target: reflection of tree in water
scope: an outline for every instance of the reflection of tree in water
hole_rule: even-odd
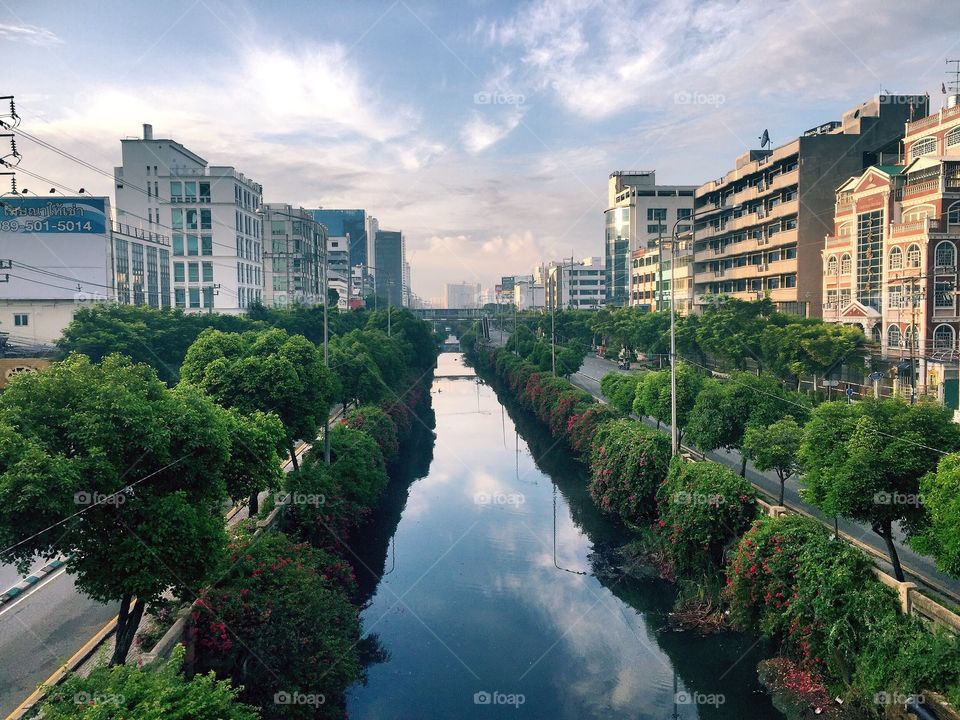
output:
[[[625,623],[646,636],[637,638],[642,645],[655,644],[667,655],[682,686],[688,693],[723,694],[727,702],[718,706],[700,704],[695,708],[680,704],[678,717],[720,718],[747,717],[755,720],[782,718],[758,683],[756,665],[765,656],[766,644],[754,636],[731,632],[703,637],[692,631],[677,632],[667,623],[677,594],[676,586],[655,577],[643,579],[625,575],[617,549],[637,537],[600,512],[588,494],[589,472],[562,442],[558,443],[537,419],[513,400],[508,391],[500,391],[498,395],[521,437],[529,448],[538,469],[551,478],[568,505],[574,524],[587,535],[594,549],[589,557],[591,574],[616,597],[642,618],[629,618],[629,610],[623,609]],[[743,688],[752,689],[751,702],[745,704]],[[561,518],[564,509],[557,508]],[[729,688],[738,688],[736,695]]]
[[[372,597],[382,576],[390,569],[391,541],[401,517],[413,482],[427,476],[433,457],[435,417],[432,406],[425,402],[416,412],[420,420],[415,419],[411,435],[402,445],[398,458],[390,467],[390,482],[384,492],[379,505],[363,525],[355,533],[349,545],[356,556],[348,557],[355,569],[361,603],[366,604]]]

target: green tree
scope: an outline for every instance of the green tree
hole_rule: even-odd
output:
[[[246,414],[259,410],[274,413],[284,425],[286,445],[296,469],[298,465],[294,445],[297,439],[313,440],[324,423],[338,391],[335,377],[324,365],[322,352],[303,336],[291,336],[282,330],[238,334],[206,330],[188,350],[181,369],[181,382],[201,389],[225,407],[234,408]]]
[[[837,402],[823,403],[814,410],[806,427],[800,453],[800,464],[804,471],[805,497],[829,514],[867,523],[885,542],[897,579],[904,579],[892,526],[897,522],[909,538],[922,532],[928,520],[920,499],[920,478],[936,467],[941,451],[953,451],[960,447],[960,427],[953,423],[949,410],[930,402],[909,405],[898,399],[868,400],[857,403]]]
[[[803,429],[791,416],[787,416],[765,427],[759,426],[748,427],[743,441],[743,450],[745,457],[749,457],[760,471],[774,470],[780,480],[779,505],[783,506],[784,500],[785,482],[798,471],[798,457],[803,437]]]
[[[285,432],[282,424],[275,414],[258,411],[245,415],[236,410],[229,410],[231,451],[229,462],[224,472],[228,494],[235,501],[245,497],[249,498],[248,515],[253,518],[259,511],[259,493],[264,490],[278,488],[282,477],[282,455],[285,445]]]
[[[653,417],[660,423],[670,425],[672,418],[671,395],[672,397],[670,370],[647,372],[637,386],[637,398],[634,405],[634,412],[639,415],[648,415]],[[677,430],[678,442],[682,440],[690,416],[705,379],[699,371],[685,363],[677,363]]]
[[[261,716],[256,708],[239,702],[237,698],[239,690],[232,687],[228,681],[218,681],[213,673],[195,676],[188,680],[182,673],[185,652],[182,645],[177,645],[167,662],[158,669],[136,668],[131,666],[97,667],[86,677],[73,675],[62,684],[48,690],[41,711],[42,716],[48,720],[166,720],[196,720],[200,718],[216,718],[220,720],[256,720]]]
[[[113,664],[123,663],[146,605],[170,589],[180,594],[201,586],[225,545],[222,501],[226,496],[224,477],[228,465],[230,420],[224,411],[202,394],[186,387],[169,390],[150,368],[112,354],[96,365],[83,355],[73,355],[42,372],[18,376],[0,397],[0,438],[0,545],[12,548],[8,556],[23,570],[35,557],[67,557],[67,567],[82,592],[102,602],[120,602]]]
[[[922,478],[920,488],[924,506],[929,514],[929,525],[921,532],[914,537],[912,543],[918,551],[932,556],[940,569],[955,576],[960,576],[960,454],[950,454],[941,459],[935,472],[930,472]]]

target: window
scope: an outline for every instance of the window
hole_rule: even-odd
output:
[[[200,209],[200,225],[201,229],[212,229],[212,215],[210,209]]]
[[[910,158],[914,159],[921,156],[935,152],[937,148],[937,141],[935,136],[928,136],[918,140],[911,145],[910,152]]]
[[[851,304],[852,300],[851,289],[847,288],[840,291],[840,301],[841,307],[846,308]]]
[[[837,299],[838,295],[836,290],[827,290],[826,294],[826,298],[825,309],[832,310],[836,309],[837,305]]]
[[[903,302],[903,295],[901,287],[891,287],[888,292],[888,308],[893,309],[900,309],[904,307]]]
[[[202,262],[202,280],[205,282],[213,282],[213,266],[212,262]]]
[[[179,208],[173,208],[171,211],[171,227],[174,229],[183,229],[183,209]]]
[[[174,290],[175,302],[175,306],[181,308],[185,307],[186,304],[185,299],[185,289],[181,288],[177,288]]]
[[[200,288],[189,288],[189,307],[194,308],[200,308]]]
[[[893,247],[890,251],[889,258],[889,266],[890,270],[899,270],[903,268],[903,252],[901,248],[897,247]]]
[[[951,350],[954,346],[954,330],[951,325],[943,324],[936,327],[933,334],[933,344],[935,350]]]
[[[187,254],[191,256],[195,256],[199,254],[198,241],[198,236],[194,234],[189,234],[186,236],[187,240]]]
[[[208,235],[202,235],[201,238],[201,254],[204,256],[212,256],[212,236]]]
[[[954,243],[947,241],[943,241],[936,246],[935,253],[935,266],[938,268],[953,268],[955,265],[955,259],[956,253]]]
[[[186,202],[196,202],[197,194],[197,183],[194,181],[188,181],[184,183],[184,194]]]
[[[200,182],[199,184],[200,202],[210,202],[211,198],[211,186],[209,182]]]
[[[175,232],[172,236],[173,256],[182,256],[184,253],[184,242],[183,235]]]
[[[857,214],[856,252],[858,266],[856,276],[856,296],[860,303],[879,311],[881,307],[882,281],[882,262],[883,210]]]
[[[170,188],[171,202],[178,202],[182,195],[182,186],[181,182],[177,181],[171,181]]]
[[[681,220],[686,219],[690,219],[692,216],[692,209],[688,208],[678,208],[677,211],[677,218]]]
[[[934,288],[935,292],[934,305],[935,308],[953,308],[955,304],[954,301],[953,284],[949,282],[936,282]]]
[[[662,221],[666,220],[667,214],[667,208],[647,208],[647,221]]]
[[[851,270],[851,258],[849,254],[844,254],[841,259],[840,266],[840,274],[845,275],[850,274]]]
[[[785,276],[784,281],[784,286],[788,288],[795,288],[797,285],[797,275],[792,274]]]
[[[29,315],[27,314],[19,313],[14,315],[14,327],[25,327],[29,326]]]
[[[198,229],[198,214],[196,209],[187,209],[185,214],[186,220],[186,229],[190,229],[194,230]]]
[[[901,332],[899,326],[895,325],[891,325],[888,329],[887,334],[887,344],[889,348],[897,348],[901,347]]]
[[[780,277],[769,277],[768,280],[768,289],[772,290],[779,289],[780,285]]]
[[[904,334],[905,345],[909,347],[918,348],[918,335],[916,326],[909,326]]]
[[[194,283],[199,282],[199,266],[197,262],[188,263],[188,281]]]
[[[185,267],[183,262],[176,262],[172,265],[174,266],[174,282],[185,282]]]
[[[907,268],[919,268],[921,263],[921,250],[919,245],[915,244],[911,244],[907,250]]]
[[[647,224],[647,234],[664,234],[668,231],[666,225],[660,224]]]
[[[956,202],[950,206],[947,213],[947,220],[948,224],[953,225],[960,224],[960,202]]]
[[[277,221],[275,220],[271,222],[271,235],[284,235],[286,232],[286,225],[284,221]]]
[[[826,274],[829,276],[836,276],[837,274],[838,264],[836,256],[831,255],[828,259],[827,264],[827,269]]]

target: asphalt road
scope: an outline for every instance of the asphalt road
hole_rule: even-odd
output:
[[[73,577],[61,570],[57,571],[28,593],[0,608],[0,717],[4,717],[11,712],[44,680],[72,655],[116,614],[119,606],[101,604],[85,596],[76,589]],[[4,584],[4,589],[16,583],[18,578],[14,577],[12,582]]]
[[[902,541],[902,534],[898,533],[898,551],[907,579],[938,589],[955,602],[960,602],[960,581],[937,570],[932,559],[918,554]],[[600,387],[600,379],[609,372],[625,372],[618,369],[616,362],[598,358],[594,355],[587,355],[579,371],[570,377],[571,382],[599,398],[604,399]],[[840,530],[887,557],[885,542],[866,525],[840,520],[837,525]],[[800,498],[799,478],[795,477],[788,480],[785,485],[785,504],[789,507],[801,510],[830,524],[834,521]],[[766,473],[758,471],[748,462],[746,475],[749,480],[772,498],[777,499],[779,495],[780,480],[773,472]],[[706,458],[730,467],[739,472],[741,464],[741,455],[736,451],[717,450],[706,454]],[[491,329],[491,343],[502,346],[507,335]],[[880,560],[878,564],[892,574],[889,563]],[[651,426],[656,426],[656,421],[646,417],[643,421]],[[660,425],[668,433],[670,425]]]

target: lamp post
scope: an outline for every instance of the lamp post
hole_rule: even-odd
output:
[[[684,219],[690,222],[691,252],[695,257],[695,250],[693,246],[695,239],[695,217],[717,208],[710,208],[700,213],[692,212],[688,219],[678,217],[674,224],[670,238],[671,244],[670,263],[670,354],[671,376],[671,439],[672,455],[677,455],[679,451],[679,439],[677,423],[677,373],[676,348],[675,275],[675,268],[678,239],[678,226]],[[732,212],[742,208],[742,203],[727,208]]]

